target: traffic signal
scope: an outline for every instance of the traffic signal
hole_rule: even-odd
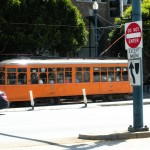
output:
[[[110,0],[109,7],[110,5],[110,17],[120,17],[121,15],[121,0]]]

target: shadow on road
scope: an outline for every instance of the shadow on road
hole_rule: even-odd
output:
[[[78,141],[78,138],[75,143],[74,141],[70,143],[71,142],[67,142],[71,144],[64,144],[47,141],[38,139],[31,138],[19,136],[9,134],[1,133],[0,132],[0,136],[5,136],[15,138],[26,140],[38,142],[53,146],[56,146],[63,149],[64,148],[65,150],[69,149],[67,150],[90,150],[94,148],[99,148],[103,146],[113,146],[119,144],[123,142],[125,142],[125,140],[115,141],[93,141],[87,140],[82,142],[82,140]],[[29,148],[31,147],[29,146],[28,146]],[[35,146],[34,144],[33,147]]]

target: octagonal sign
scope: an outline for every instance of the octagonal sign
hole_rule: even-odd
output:
[[[138,47],[142,48],[143,47],[142,36],[142,21],[136,21],[138,22],[134,22],[126,23],[125,26],[125,48],[126,50],[134,48],[138,48]]]

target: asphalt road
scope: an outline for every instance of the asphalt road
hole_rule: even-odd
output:
[[[94,133],[99,134],[109,132],[119,132],[123,130],[127,130],[128,126],[133,123],[133,112],[132,101],[125,102],[112,102],[111,105],[107,103],[100,103],[88,104],[87,108],[84,107],[84,104],[58,106],[36,107],[34,111],[31,111],[31,108],[15,108],[0,110],[0,150],[41,150],[54,149],[59,150],[66,149],[71,150],[77,149],[81,150],[86,149],[95,149],[95,150],[99,149],[104,150],[109,148],[109,150],[118,149],[128,149],[129,150],[132,146],[132,150],[139,149],[147,149],[150,145],[150,138],[142,139],[121,140],[117,141],[94,141],[84,140],[78,139],[79,134],[88,133]],[[145,103],[143,111],[144,117],[144,124],[150,127],[150,121],[149,117],[150,111],[149,98],[143,101]]]

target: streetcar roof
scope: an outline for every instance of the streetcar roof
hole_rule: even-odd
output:
[[[109,64],[128,63],[128,60],[124,59],[12,59],[8,60],[5,60],[0,62],[0,65],[26,65],[39,64],[39,65],[46,64],[44,65],[49,64]]]

